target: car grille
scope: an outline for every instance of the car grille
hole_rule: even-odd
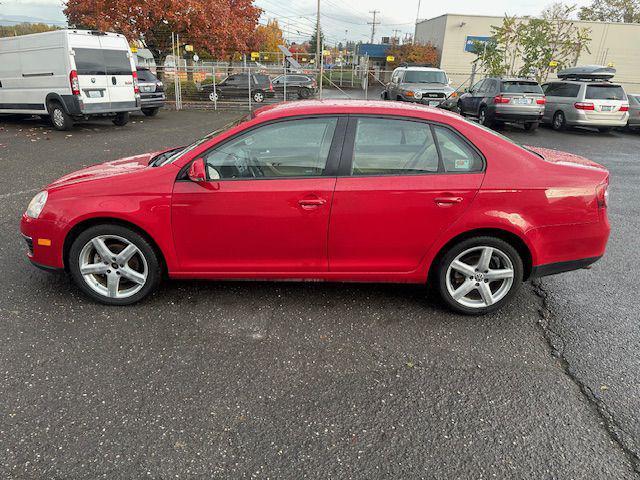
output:
[[[423,98],[428,99],[442,99],[446,97],[445,93],[441,92],[423,92],[422,94]]]
[[[29,254],[32,255],[33,255],[33,239],[30,237],[23,235],[23,237],[27,245]]]

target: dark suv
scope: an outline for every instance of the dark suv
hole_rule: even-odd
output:
[[[317,80],[313,76],[300,74],[289,74],[285,75],[279,75],[273,79],[273,83],[276,93],[284,95],[285,87],[286,86],[287,95],[296,94],[299,98],[304,99],[308,98],[316,94],[318,90]]]
[[[251,74],[251,79],[247,73],[231,74],[220,83],[214,86],[214,84],[207,84],[202,86],[202,93],[209,101],[217,101],[223,98],[241,98],[248,99],[249,93],[249,88],[251,88],[251,98],[254,103],[262,103],[267,98],[273,98],[275,95],[274,87],[269,76],[264,74]]]
[[[143,67],[137,67],[137,71],[141,102],[141,110],[144,115],[149,116],[155,116],[158,112],[160,108],[164,106],[166,100],[163,83],[147,68]]]
[[[542,119],[544,112],[546,100],[544,92],[538,82],[534,80],[521,78],[487,78],[477,83],[459,98],[458,103],[459,110],[462,115],[477,117],[481,124],[488,127],[500,125],[506,122],[523,124],[526,130],[535,130]]]

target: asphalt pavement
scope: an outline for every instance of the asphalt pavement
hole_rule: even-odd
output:
[[[80,167],[136,153],[187,143],[239,116],[232,112],[162,112],[155,118],[137,117],[123,128],[102,120],[86,123],[70,132],[56,132],[39,120],[0,123],[0,254],[3,261],[0,295],[0,479],[238,478],[613,479],[635,479],[634,467],[640,448],[639,330],[635,285],[639,267],[640,134],[579,132],[557,133],[544,128],[532,134],[510,126],[503,132],[521,142],[580,153],[609,167],[612,173],[611,202],[612,237],[608,255],[591,269],[549,278],[523,288],[514,303],[497,313],[479,318],[464,317],[445,311],[428,291],[418,286],[302,283],[166,281],[154,297],[130,308],[105,307],[88,301],[64,275],[44,273],[28,264],[18,229],[20,217],[32,195],[51,180]]]

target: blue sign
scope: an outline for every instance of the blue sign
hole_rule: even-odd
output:
[[[493,38],[489,36],[467,36],[465,44],[465,52],[475,53],[475,47],[476,43],[486,44]]]

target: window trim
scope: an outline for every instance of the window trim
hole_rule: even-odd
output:
[[[441,175],[459,175],[482,174],[486,174],[487,163],[486,158],[476,146],[456,129],[445,123],[413,117],[409,117],[397,115],[377,114],[350,114],[349,121],[345,133],[346,137],[343,142],[342,153],[338,170],[338,177],[362,178],[397,177],[407,177]],[[412,121],[429,125],[438,154],[438,171],[400,174],[396,173],[392,174],[387,173],[366,175],[353,175],[351,171],[352,167],[357,123],[358,118],[373,118]],[[464,143],[468,145],[479,157],[482,163],[482,167],[480,170],[471,172],[447,172],[444,168],[444,162],[438,138],[435,129],[436,126],[445,128],[449,130]]]
[[[191,165],[196,159],[203,158],[213,151],[235,140],[241,136],[263,127],[286,122],[298,120],[305,120],[323,118],[337,118],[336,125],[330,145],[325,169],[322,175],[292,176],[249,177],[210,179],[206,167],[205,170],[207,177],[206,181],[211,183],[226,182],[265,180],[293,180],[308,179],[335,178],[337,172],[346,132],[348,119],[348,115],[344,114],[316,114],[312,115],[300,115],[275,119],[257,124],[245,129],[222,141],[217,143],[196,156],[185,165],[180,171],[177,177],[176,181],[190,181],[186,175]]]

